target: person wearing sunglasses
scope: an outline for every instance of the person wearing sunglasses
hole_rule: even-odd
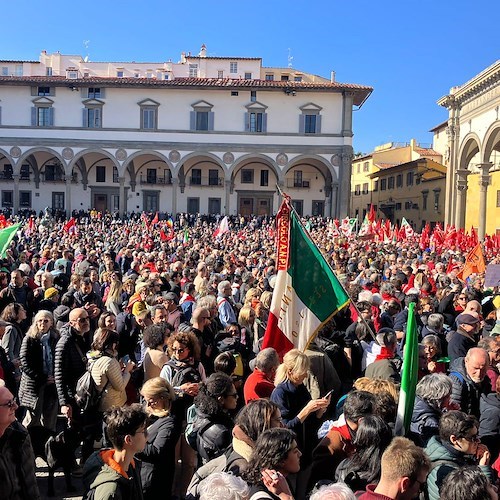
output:
[[[35,473],[35,459],[28,432],[16,419],[15,413],[18,407],[13,395],[5,385],[4,381],[0,379],[0,479],[0,499],[21,500],[28,498],[34,500],[40,499]]]
[[[23,424],[27,427],[35,427],[42,426],[55,432],[58,410],[58,400],[54,377],[55,365],[55,353],[56,345],[60,337],[59,333],[54,327],[54,321],[52,313],[46,310],[41,310],[36,314],[30,327],[22,342],[20,354],[22,373],[19,393],[20,403],[27,411]]]
[[[427,480],[428,500],[439,500],[442,483],[449,473],[458,468],[467,465],[478,465],[487,478],[492,482],[495,478],[490,464],[490,453],[486,446],[481,444],[478,432],[479,425],[476,417],[457,410],[452,410],[442,415],[439,424],[439,436],[432,436],[425,450],[433,466]]]

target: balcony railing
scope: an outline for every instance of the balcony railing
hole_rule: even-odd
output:
[[[58,183],[65,182],[65,176],[62,174],[46,175],[46,174],[42,172],[40,176],[41,181],[44,182],[51,182]]]
[[[310,188],[311,180],[309,179],[300,179],[302,180],[294,179],[288,179],[287,178],[286,183],[287,188],[305,189],[309,189]]]
[[[155,185],[171,185],[173,180],[169,177],[146,177],[144,178],[141,174],[140,179],[140,184]]]
[[[200,177],[196,176],[196,177],[191,176],[189,179],[189,185],[194,186],[215,186],[213,187],[223,186],[224,178],[220,177]]]
[[[13,180],[13,174],[10,172],[0,171],[0,179],[3,180]]]

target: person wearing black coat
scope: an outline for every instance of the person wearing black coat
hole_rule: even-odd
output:
[[[489,394],[484,394],[481,396],[480,405],[479,434],[482,443],[487,446],[491,454],[491,462],[493,463],[499,455],[500,451],[500,379],[497,379],[496,391]]]
[[[48,311],[41,310],[35,316],[32,324],[23,340],[20,353],[22,373],[19,394],[20,404],[27,409],[27,414],[23,422],[25,426],[42,426],[55,432],[56,428],[57,414],[59,409],[54,376],[54,370],[55,348],[60,335],[53,327],[53,315]]]
[[[13,395],[17,396],[17,385],[15,375],[15,367],[13,363],[9,361],[8,357],[3,348],[0,346],[0,377],[5,383],[5,385]],[[4,321],[0,319],[0,341],[3,336],[5,332],[5,328],[9,324]]]
[[[236,409],[238,394],[230,377],[222,372],[215,372],[205,382],[200,384],[200,388],[194,402],[196,408],[197,416],[193,426],[196,431],[196,445],[199,456],[203,464],[221,455],[231,443],[234,424],[229,412]]]
[[[145,382],[141,390],[141,394],[144,399],[148,415],[147,430],[147,443],[143,451],[135,456],[142,461],[140,471],[144,500],[154,500],[159,499],[170,500],[171,496],[175,470],[175,447],[181,433],[181,427],[170,413],[170,408],[175,395],[173,388],[166,380],[160,377],[155,377]]]

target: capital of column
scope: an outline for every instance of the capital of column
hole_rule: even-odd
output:
[[[72,180],[72,176],[70,175],[65,175],[64,178],[64,182],[65,180],[66,184],[70,184]]]
[[[482,176],[486,176],[488,175],[490,170],[493,165],[491,162],[484,162],[486,163],[481,163],[477,164],[477,166],[481,171]]]
[[[489,175],[480,175],[479,180],[479,186],[482,188],[487,188],[491,183],[491,176]]]
[[[14,182],[14,183],[18,183],[20,179],[20,174],[14,174],[13,173],[12,178]]]
[[[177,178],[176,177],[172,177],[171,179],[171,183],[173,186],[177,186],[177,185],[179,182]]]
[[[120,185],[124,185],[125,183],[125,179],[126,181],[125,177],[118,177],[118,180]]]
[[[468,175],[470,175],[470,171],[466,169],[457,169],[456,172],[459,180],[467,180]]]

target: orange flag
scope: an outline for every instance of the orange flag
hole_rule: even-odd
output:
[[[464,267],[457,277],[462,280],[465,280],[469,275],[473,274],[477,274],[485,272],[486,268],[486,264],[484,256],[480,245],[479,243],[468,253]]]

